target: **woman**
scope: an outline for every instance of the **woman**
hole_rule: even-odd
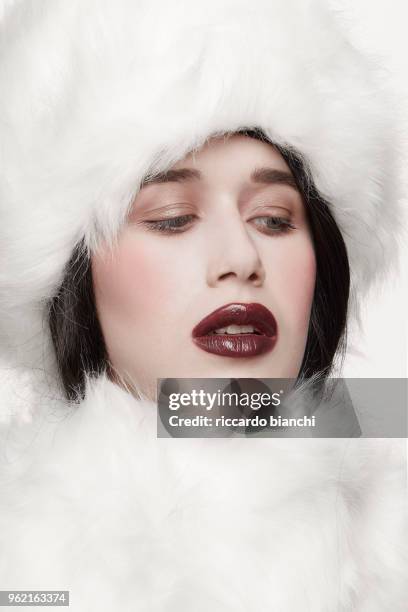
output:
[[[1,98],[2,142],[8,147],[3,166],[1,244],[8,261],[1,264],[2,430],[0,572],[3,589],[68,589],[73,610],[364,610],[405,609],[406,588],[404,447],[401,440],[157,440],[155,406],[151,401],[157,377],[304,377],[328,375],[344,338],[351,271],[351,314],[357,311],[357,298],[380,276],[398,217],[391,103],[371,67],[346,41],[330,11],[318,3],[245,2],[169,3],[89,2],[8,5],[3,14],[4,49],[1,72],[6,94]],[[231,344],[221,323],[216,341],[193,333],[208,314],[232,303],[266,308],[275,323],[269,340],[258,341],[253,329],[228,330],[249,335]]]
[[[328,206],[318,194],[297,157],[271,145],[260,130],[242,130],[237,133],[212,138],[196,152],[190,153],[164,173],[146,178],[132,205],[124,227],[113,250],[104,244],[90,259],[81,243],[75,250],[66,268],[66,275],[50,307],[50,323],[58,362],[67,397],[83,396],[86,371],[96,373],[107,369],[111,376],[130,390],[154,399],[158,373],[171,377],[249,377],[301,378],[328,374],[344,334],[349,290],[349,269],[346,247]],[[244,302],[256,298],[272,312],[275,340],[268,346],[259,331],[243,331],[231,346],[230,334],[217,334],[217,341],[195,338],[197,315],[216,308],[217,313],[234,310],[232,301],[241,296],[240,313],[249,305]]]

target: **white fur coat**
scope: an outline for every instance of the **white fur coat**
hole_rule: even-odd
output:
[[[397,439],[157,439],[155,404],[137,400],[103,377],[89,384],[86,401],[71,408],[39,387],[30,391],[30,380],[20,381],[21,395],[2,410],[0,488],[0,583],[2,589],[69,589],[72,611],[205,612],[304,612],[364,612],[405,611],[408,599],[405,441]],[[11,370],[3,379],[3,391],[16,388]],[[11,416],[20,402],[18,416]]]

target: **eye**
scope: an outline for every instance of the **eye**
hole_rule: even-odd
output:
[[[257,227],[264,233],[271,234],[283,234],[296,229],[289,219],[281,217],[275,216],[265,216],[263,217],[257,217],[252,220]]]
[[[157,220],[149,220],[143,221],[143,225],[146,225],[150,231],[161,232],[170,234],[171,233],[179,233],[183,232],[185,227],[188,226],[195,217],[196,216],[192,214],[188,214],[167,219]]]

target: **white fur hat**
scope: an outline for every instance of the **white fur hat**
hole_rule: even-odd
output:
[[[17,361],[34,364],[51,355],[45,317],[47,300],[54,295],[74,247],[83,236],[91,249],[102,239],[113,240],[146,171],[166,168],[215,133],[233,131],[245,127],[260,127],[273,142],[295,149],[304,158],[322,195],[328,200],[347,244],[351,267],[353,293],[365,291],[389,265],[398,217],[397,135],[392,102],[374,63],[360,54],[345,37],[339,14],[330,9],[328,0],[114,0],[30,0],[3,3],[1,19],[0,102],[0,338],[3,349]]]

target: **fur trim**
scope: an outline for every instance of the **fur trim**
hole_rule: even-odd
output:
[[[187,610],[224,612],[249,610],[291,612],[295,610],[381,612],[389,608],[396,612],[405,610],[407,594],[405,442],[401,440],[221,439],[156,439],[156,410],[153,404],[136,400],[103,377],[91,383],[85,402],[70,409],[57,402],[43,403],[31,425],[3,427],[0,478],[0,579],[3,589],[71,589],[71,610],[171,611]]]
[[[147,2],[86,0],[29,0],[5,4],[1,23],[0,104],[2,152],[0,187],[1,200],[0,241],[5,256],[0,262],[0,336],[14,353],[24,342],[24,360],[37,364],[42,348],[44,302],[53,295],[75,244],[84,236],[91,249],[102,239],[114,240],[142,177],[151,169],[164,169],[214,134],[246,127],[260,126],[273,141],[295,149],[303,155],[322,194],[327,197],[347,243],[352,269],[353,295],[364,291],[389,265],[395,245],[395,229],[398,224],[395,111],[375,66],[349,43],[342,30],[342,21],[325,0],[280,0],[209,0],[205,2],[151,0]]]

